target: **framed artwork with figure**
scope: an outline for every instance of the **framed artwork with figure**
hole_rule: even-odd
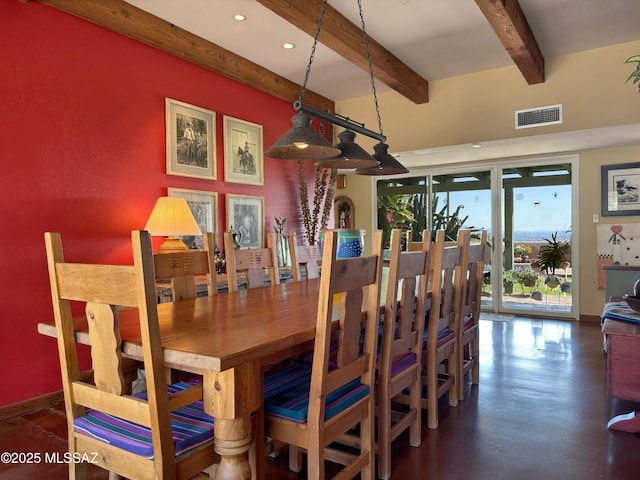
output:
[[[213,233],[213,238],[216,239],[217,225],[217,216],[218,195],[216,192],[212,192],[168,187],[168,197],[180,197],[185,199],[199,226],[202,232],[209,232]],[[200,234],[195,236],[183,236],[179,238],[191,249],[204,249],[204,243],[203,238]]]
[[[215,117],[215,112],[169,98],[165,99],[166,128],[166,174],[209,179],[216,180]]]
[[[232,229],[238,234],[237,238],[241,248],[264,248],[264,198],[262,197],[226,194],[226,205],[227,231]]]
[[[601,186],[602,216],[640,215],[640,163],[626,163],[628,164],[606,165],[601,166]]]
[[[351,199],[345,196],[340,196],[335,198],[334,203],[334,222],[335,228],[355,229],[355,221],[354,219],[355,211],[353,203]]]
[[[263,158],[263,126],[228,116],[223,116],[224,130],[224,148],[225,154],[224,169],[226,182],[260,185],[264,185]]]

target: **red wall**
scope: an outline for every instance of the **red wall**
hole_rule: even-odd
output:
[[[227,115],[263,125],[264,147],[273,144],[281,134],[290,128],[291,105],[204,69],[44,5],[13,0],[0,4],[0,190],[2,194],[0,248],[0,376],[5,386],[0,393],[0,406],[61,389],[56,342],[37,333],[36,323],[53,319],[43,238],[44,231],[61,231],[67,260],[131,263],[130,230],[143,228],[157,197],[167,195],[167,186],[219,192],[218,231],[226,230],[225,193],[265,196],[266,231],[273,231],[273,216],[287,216],[286,230],[300,230],[296,162],[264,158],[264,187],[224,183],[222,117]],[[217,112],[217,181],[165,175],[165,101],[166,96]]]

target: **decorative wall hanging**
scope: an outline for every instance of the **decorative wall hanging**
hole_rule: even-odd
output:
[[[602,165],[601,170],[602,216],[640,215],[640,163],[627,163],[629,164],[607,165]]]
[[[226,182],[260,185],[264,185],[263,170],[263,127],[259,125],[224,115],[224,143],[225,159],[224,166]]]
[[[215,112],[172,99],[167,98],[165,102],[166,118],[166,168],[167,174],[210,179],[216,179],[215,128]]]
[[[598,286],[601,290],[605,288],[605,272],[602,267],[605,265],[619,265],[640,266],[640,223],[626,223],[624,224],[601,224],[597,225],[597,254]]]

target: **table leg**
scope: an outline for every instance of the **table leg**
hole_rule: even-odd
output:
[[[251,428],[251,415],[261,404],[261,379],[260,361],[246,363],[220,372],[207,370],[203,371],[203,397],[205,411],[214,417],[215,450],[222,457],[215,478],[219,480],[251,480],[251,470],[247,456],[252,441]]]
[[[251,443],[251,427],[249,418],[233,419],[221,419],[215,418],[215,451],[222,457],[216,473],[215,480],[234,480],[238,479],[247,480],[251,480],[251,469],[248,461],[247,456]]]

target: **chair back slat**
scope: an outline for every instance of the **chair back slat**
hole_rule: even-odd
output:
[[[243,272],[247,280],[247,288],[258,288],[266,286],[264,275],[264,270],[267,269],[269,273],[269,278],[272,285],[279,285],[280,281],[277,256],[276,243],[276,235],[273,231],[267,234],[267,248],[234,249],[233,244],[233,238],[230,232],[224,232],[224,238],[225,256],[226,262],[228,286],[228,291],[233,292],[238,290],[238,284],[239,272]]]
[[[206,231],[203,235],[204,250],[192,250],[176,251],[165,253],[157,253],[153,256],[156,278],[161,281],[171,280],[172,284],[173,300],[184,300],[196,297],[196,290],[195,277],[192,286],[190,281],[183,277],[193,277],[197,275],[206,275],[208,296],[217,294],[217,286],[213,234]],[[178,295],[175,294],[178,288]]]
[[[125,381],[122,364],[123,357],[121,352],[122,342],[118,326],[118,317],[116,308],[112,305],[95,303],[86,303],[86,316],[89,329],[89,336],[92,347],[91,351],[92,363],[94,367],[94,381],[98,389],[119,396],[125,392]]]
[[[205,274],[209,272],[207,256],[207,252],[203,250],[186,250],[180,252],[158,253],[154,255],[154,260],[156,277],[161,280],[169,279],[178,276]]]
[[[136,306],[138,302],[136,287],[136,279],[134,270],[131,266],[117,265],[102,265],[62,263],[57,265],[56,274],[59,295],[61,299],[110,304],[129,307]]]
[[[288,241],[292,267],[292,276],[295,282],[302,280],[302,273],[304,270],[306,279],[312,279],[319,278],[319,264],[322,260],[322,256],[320,250],[319,245],[298,245],[296,232],[290,232],[288,236]]]

